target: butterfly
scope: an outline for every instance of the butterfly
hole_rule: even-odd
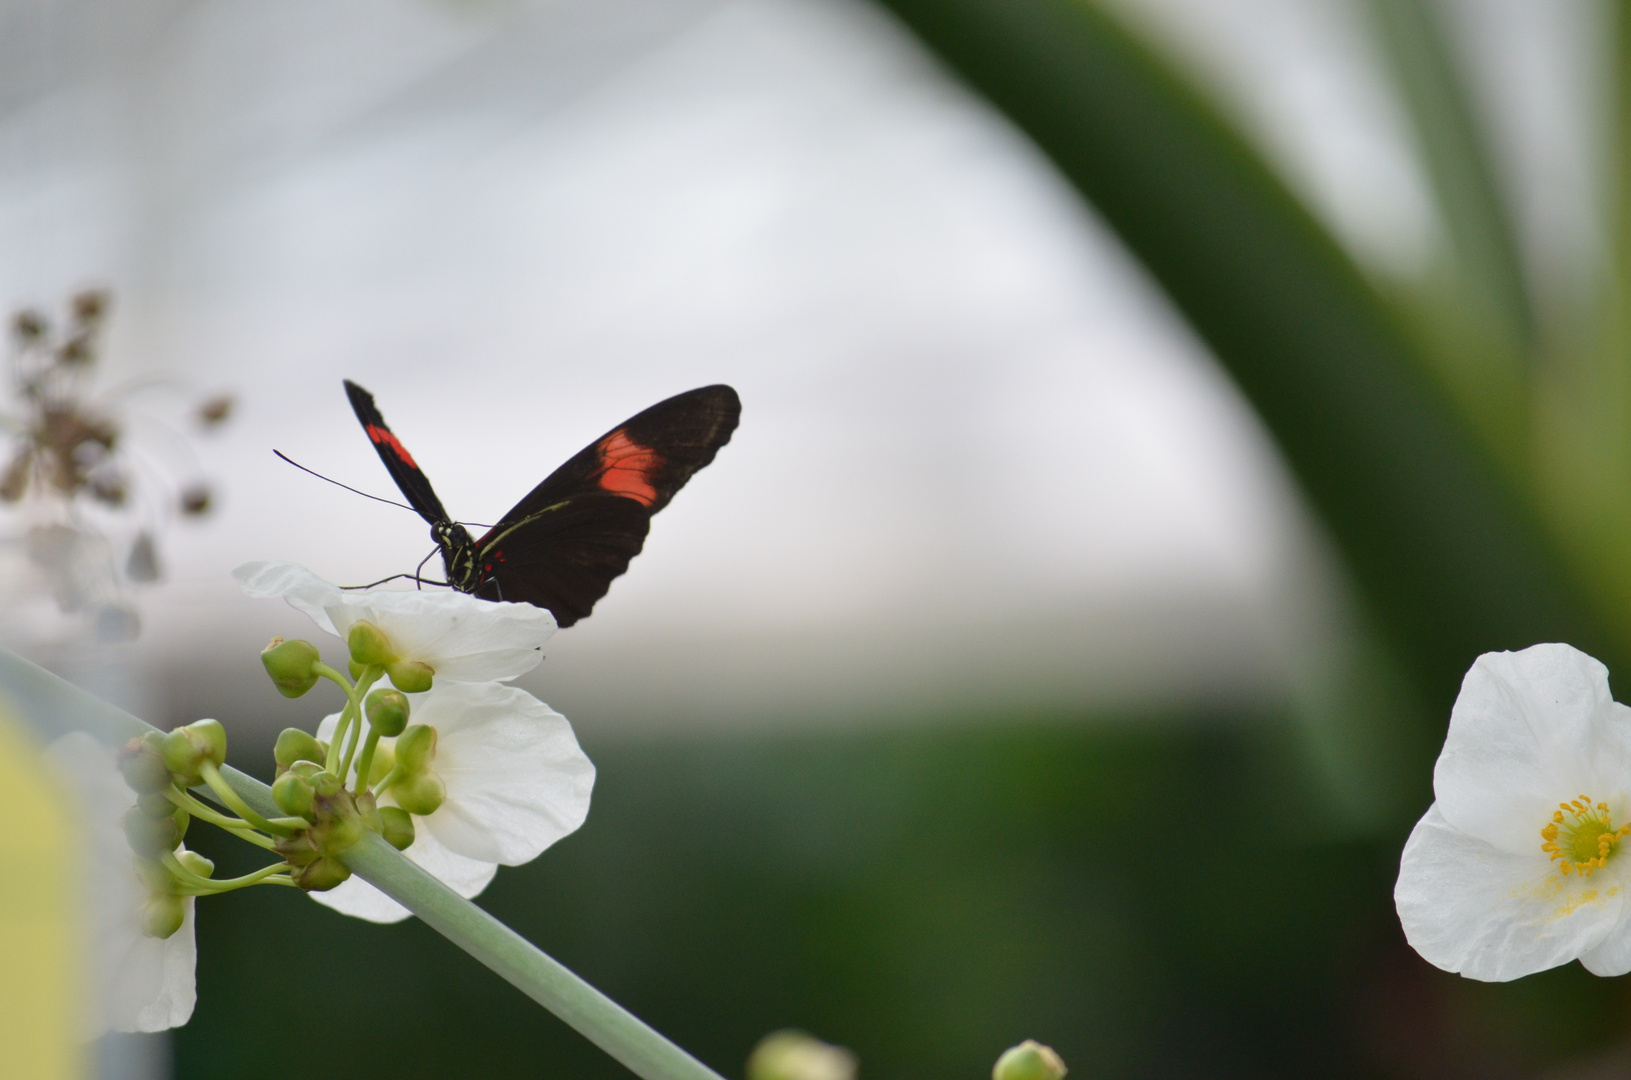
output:
[[[402,494],[428,523],[443,560],[447,585],[485,599],[525,602],[550,610],[562,628],[585,617],[642,548],[652,516],[664,508],[696,471],[708,465],[729,440],[740,419],[740,398],[730,386],[714,385],[691,390],[659,402],[613,428],[556,469],[477,540],[447,513],[425,474],[385,422],[369,392],[347,379],[344,384],[355,414]]]

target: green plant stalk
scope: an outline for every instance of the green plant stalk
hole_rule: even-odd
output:
[[[1397,91],[1415,130],[1418,153],[1429,179],[1449,241],[1429,274],[1404,286],[1400,297],[1408,322],[1421,332],[1423,349],[1441,383],[1485,443],[1520,486],[1530,482],[1531,420],[1530,377],[1537,362],[1537,317],[1511,215],[1485,135],[1459,71],[1436,5],[1429,0],[1368,0],[1378,40],[1390,60]]]
[[[1391,61],[1400,95],[1416,130],[1421,154],[1464,275],[1481,303],[1480,317],[1502,320],[1507,331],[1525,342],[1534,334],[1534,314],[1518,244],[1488,147],[1434,5],[1426,0],[1369,0],[1379,38]]]
[[[519,935],[394,850],[382,837],[371,833],[340,857],[354,872],[409,909],[425,923],[477,959],[589,1039],[635,1074],[652,1080],[719,1080],[718,1075]]]
[[[717,1074],[480,908],[461,897],[371,833],[341,858],[355,873],[418,915],[424,922],[546,1008],[644,1080],[722,1080]],[[155,728],[8,651],[0,650],[0,694],[43,743],[81,729],[114,747]],[[219,773],[243,802],[266,817],[279,816],[268,786],[227,765]]]

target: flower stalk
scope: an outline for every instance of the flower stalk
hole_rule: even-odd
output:
[[[526,940],[406,858],[377,833],[367,832],[340,857],[351,871],[420,917],[425,923],[546,1008],[644,1080],[722,1080],[713,1071]],[[0,649],[0,690],[43,742],[84,730],[110,746],[157,730],[133,716],[13,654]],[[228,765],[208,769],[210,783],[193,790],[231,806],[247,822],[284,820],[267,786]],[[282,884],[280,867],[266,867],[262,883]],[[214,888],[237,883],[200,878],[199,885]],[[184,804],[189,810],[197,798],[188,794]]]
[[[534,945],[393,849],[381,836],[370,834],[341,856],[352,871],[413,912],[421,920],[558,1017],[644,1080],[721,1080],[717,1074]]]

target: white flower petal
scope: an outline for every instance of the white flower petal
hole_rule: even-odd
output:
[[[446,787],[446,800],[436,812],[419,821],[450,849],[463,855],[513,866],[529,862],[554,842],[576,830],[586,818],[596,770],[581,750],[566,718],[521,689],[497,684],[456,684],[418,696],[411,706],[411,720],[437,728],[437,750],[431,768]]]
[[[1567,644],[1543,644],[1517,652],[1484,654],[1469,670],[1453,710],[1445,745],[1434,771],[1434,790],[1441,814],[1458,828],[1513,854],[1528,854],[1538,847],[1538,834],[1560,803],[1584,794],[1609,804],[1619,822],[1631,808],[1631,710],[1611,700],[1606,667]]]
[[[521,865],[585,821],[596,771],[577,743],[568,720],[526,692],[509,685],[489,683],[439,683],[426,693],[409,695],[411,723],[432,725],[439,735],[431,769],[443,782],[447,798],[434,814],[414,817],[415,841],[404,854],[465,897],[477,896],[496,874],[496,864]],[[311,894],[315,900],[344,913],[377,922],[396,922],[409,912],[355,876],[331,891]],[[332,739],[340,713],[332,713],[319,723],[317,738]],[[395,805],[388,793],[380,805]]]
[[[411,912],[362,879],[354,875],[331,890],[308,893],[313,900],[342,914],[380,924],[393,924],[409,917]]]
[[[557,629],[551,612],[529,604],[488,601],[451,590],[341,590],[295,564],[262,561],[243,564],[233,573],[248,596],[281,597],[314,620],[321,628],[344,638],[354,621],[368,620],[383,630],[400,658],[423,661],[433,669],[437,683],[510,680],[532,669],[543,659],[538,647]]]
[[[146,895],[121,825],[124,813],[135,805],[136,797],[119,773],[114,752],[86,733],[76,732],[57,739],[45,752],[74,796],[86,847],[84,870],[91,928],[88,954],[91,1009],[82,1027],[85,1038],[93,1038],[108,1030],[153,1032],[183,1024],[190,1018],[196,999],[195,975],[196,955],[192,898],[184,899],[184,923],[169,939],[154,939],[141,932],[140,909]]]
[[[1578,874],[1564,875],[1536,849],[1534,856],[1514,855],[1458,830],[1445,819],[1436,803],[1415,827],[1405,847],[1395,894],[1396,907],[1409,943],[1428,961],[1443,969],[1485,981],[1505,981],[1564,964],[1599,946],[1620,921],[1628,899],[1616,876],[1602,873],[1584,879]]]
[[[479,895],[496,875],[496,864],[466,858],[449,851],[433,836],[427,834],[417,818],[415,841],[404,851],[405,855],[466,899]],[[407,909],[364,880],[354,875],[334,889],[310,894],[314,900],[344,914],[378,923],[389,924],[403,920],[411,914]]]
[[[1583,966],[1595,975],[1606,977],[1624,975],[1631,971],[1631,898],[1622,907],[1621,916],[1599,945],[1582,953],[1580,959]],[[1616,886],[1623,890],[1631,883],[1631,861],[1624,861],[1626,853],[1622,852],[1619,859],[1612,860],[1594,876],[1599,877],[1613,872]]]
[[[288,604],[312,618],[322,630],[334,634],[340,633],[329,616],[326,609],[343,595],[339,589],[297,564],[272,561],[252,561],[234,568],[233,576],[247,596],[258,598],[283,598]]]
[[[183,897],[184,919],[180,928],[166,940],[145,936],[134,920],[116,942],[106,942],[101,952],[108,984],[106,1003],[109,1028],[123,1032],[156,1032],[183,1025],[189,1020],[196,1003],[196,946],[194,916],[195,897]],[[112,952],[124,946],[122,954]]]

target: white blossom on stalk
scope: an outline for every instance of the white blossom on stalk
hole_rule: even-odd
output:
[[[259,598],[281,597],[290,605],[313,619],[321,629],[345,639],[354,622],[370,621],[386,635],[399,659],[425,663],[440,682],[478,682],[513,679],[537,666],[542,658],[539,647],[557,629],[553,615],[546,609],[527,604],[484,600],[451,590],[341,590],[303,567],[287,562],[255,561],[236,567],[233,575],[248,596]]]
[[[148,888],[135,869],[135,859],[122,828],[123,815],[136,804],[136,794],[126,785],[113,752],[86,733],[76,732],[57,739],[45,752],[60,774],[66,790],[75,795],[86,857],[83,872],[91,935],[88,954],[91,996],[81,1032],[91,1039],[109,1030],[124,1032],[156,1032],[187,1023],[196,1002],[194,897],[183,898],[184,919],[179,929],[165,939],[146,936],[139,916]]]
[[[409,695],[409,723],[433,727],[437,733],[436,751],[428,769],[445,785],[445,800],[431,815],[414,817],[415,840],[403,853],[467,899],[481,893],[501,865],[522,865],[580,826],[587,816],[595,769],[578,744],[566,718],[520,688],[496,683],[439,683],[426,693]],[[355,875],[330,891],[311,893],[314,899],[344,913],[377,922],[396,922],[408,915],[407,910]],[[317,730],[318,739],[331,740],[338,723],[338,713],[326,717]],[[379,800],[382,806],[397,805],[387,790]]]
[[[1510,980],[1579,959],[1594,974],[1606,976],[1631,972],[1631,708],[1612,700],[1605,665],[1566,644],[1542,644],[1517,652],[1489,653],[1478,658],[1464,680],[1434,774],[1435,802],[1412,832],[1403,852],[1394,900],[1409,943],[1435,966],[1484,981]]]

